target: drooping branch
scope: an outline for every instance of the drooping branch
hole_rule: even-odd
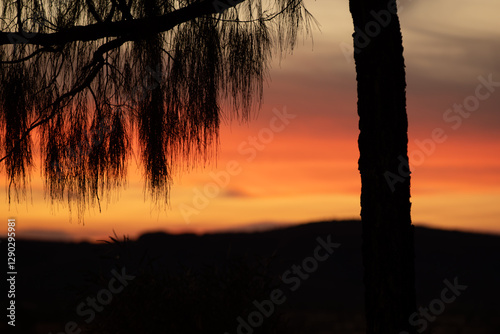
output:
[[[13,64],[25,62],[38,55],[45,52],[56,52],[60,49],[49,46],[45,47],[42,47],[37,49],[32,53],[29,55],[19,59],[17,59],[6,61],[0,61],[0,64]]]
[[[77,203],[80,215],[87,205],[96,204],[101,196],[125,183],[126,168],[132,150],[128,139],[134,135],[138,140],[147,192],[156,200],[167,199],[173,172],[204,164],[216,153],[220,120],[228,114],[247,121],[251,111],[261,103],[264,83],[273,46],[280,52],[293,49],[298,30],[311,23],[301,0],[275,0],[270,3],[272,10],[263,10],[261,0],[76,0],[72,2],[53,0],[54,6],[41,2],[39,8],[23,7],[24,27],[19,29],[16,20],[18,13],[14,0],[0,13],[11,20],[0,20],[0,109],[0,159],[14,190],[23,189],[32,161],[33,131],[40,136],[40,151],[47,192],[51,201],[67,199],[70,205]],[[247,5],[232,8],[245,1]]]
[[[129,36],[131,40],[138,40],[159,33],[168,31],[182,23],[204,16],[221,12],[237,5],[246,0],[204,0],[165,14],[160,16],[134,19],[111,22],[100,22],[84,26],[75,26],[68,28],[64,28],[56,32],[50,33],[37,33],[27,39],[20,36],[19,32],[0,32],[0,45],[18,44],[19,43],[46,46],[51,46],[64,45],[72,42],[81,41],[83,42],[99,40],[105,38]]]
[[[86,5],[87,3],[88,10],[91,14],[96,20],[97,22],[102,23],[103,21],[99,14],[97,13],[93,0],[86,0]],[[114,10],[114,6],[113,5],[112,11]]]
[[[121,12],[123,17],[127,20],[133,20],[133,17],[130,11],[130,9],[127,5],[124,0],[113,0],[113,5],[117,7],[120,11]],[[115,2],[118,1],[117,3]]]
[[[32,131],[54,118],[57,112],[61,110],[60,105],[66,100],[70,99],[83,90],[89,87],[92,82],[104,65],[104,60],[103,55],[107,52],[119,47],[125,43],[127,39],[116,39],[103,45],[94,53],[94,57],[92,62],[86,66],[90,69],[90,72],[85,75],[83,79],[79,80],[72,89],[59,97],[49,106],[45,109],[52,109],[51,113],[44,117],[40,117],[32,123],[15,143],[13,148],[4,156],[0,159],[0,163],[10,156],[16,148],[19,143],[27,138]],[[42,110],[41,114],[43,114]]]
[[[21,0],[17,0],[16,2],[17,12],[17,21],[18,31],[21,32],[23,31],[22,11],[22,2]]]

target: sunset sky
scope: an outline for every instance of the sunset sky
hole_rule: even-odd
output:
[[[79,223],[75,211],[70,222],[70,212],[65,204],[52,205],[44,197],[43,182],[38,169],[32,175],[31,196],[27,202],[7,204],[6,177],[2,177],[0,207],[3,219],[16,218],[19,237],[94,241],[112,234],[136,236],[146,231],[163,230],[174,232],[192,231],[198,233],[252,226],[258,228],[274,224],[288,224],[330,219],[359,219],[360,179],[358,169],[356,90],[355,72],[352,56],[352,23],[347,0],[306,0],[306,5],[321,25],[321,31],[313,31],[313,41],[301,38],[295,51],[280,62],[276,59],[273,63],[262,109],[249,124],[225,123],[221,130],[218,159],[204,169],[176,176],[172,187],[169,209],[158,209],[145,197],[139,162],[133,158],[129,167],[129,186],[101,208],[102,212],[95,208],[86,213],[84,224]],[[407,75],[407,108],[409,119],[409,154],[412,167],[412,219],[416,225],[500,234],[500,28],[498,0],[401,0],[399,4]],[[439,142],[432,139],[435,131],[442,132]],[[276,117],[286,112],[289,118]],[[218,186],[213,177],[219,177]],[[464,104],[461,112],[455,111]]]

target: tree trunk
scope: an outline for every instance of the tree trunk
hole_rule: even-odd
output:
[[[363,255],[367,333],[372,334],[398,334],[402,331],[415,334],[415,328],[410,325],[408,318],[416,309],[414,278],[414,258],[413,229],[410,213],[410,177],[408,163],[408,131],[405,90],[406,86],[401,32],[395,2],[384,0],[350,0],[350,9],[355,27],[354,40],[354,55],[357,77],[359,126],[360,132],[358,143],[360,152],[359,167],[362,182],[361,201],[361,213],[363,232]]]

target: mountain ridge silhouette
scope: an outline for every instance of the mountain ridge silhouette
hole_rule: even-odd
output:
[[[273,277],[278,278],[294,264],[300,265],[304,259],[311,256],[318,243],[316,238],[331,236],[331,241],[341,244],[327,261],[319,263],[317,268],[296,292],[291,293],[282,309],[288,312],[346,312],[354,314],[363,314],[363,271],[361,253],[361,224],[358,220],[317,222],[251,233],[224,232],[199,235],[193,234],[171,234],[163,232],[149,232],[124,244],[105,244],[54,242],[20,240],[16,242],[17,251],[18,289],[17,300],[20,314],[26,314],[25,319],[30,319],[30,327],[37,323],[61,323],[75,318],[75,307],[82,298],[76,291],[88,282],[89,273],[101,273],[105,278],[116,265],[117,259],[130,273],[139,272],[144,258],[149,259],[148,268],[154,272],[169,271],[175,274],[186,268],[195,271],[211,266],[217,268],[226,265],[230,259],[257,263],[262,259],[270,259],[269,273]],[[500,236],[415,227],[415,239],[417,306],[427,306],[431,300],[438,298],[444,286],[443,281],[456,279],[468,287],[456,301],[446,307],[446,312],[461,314],[489,314],[498,319],[500,315],[500,308],[497,302],[500,295],[497,285],[500,272],[498,257],[500,253]],[[92,291],[98,291],[100,286],[95,284]]]

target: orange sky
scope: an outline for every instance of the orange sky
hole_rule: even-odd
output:
[[[322,32],[314,32],[314,48],[307,39],[279,64],[274,61],[270,81],[265,91],[264,104],[256,119],[247,125],[225,124],[221,131],[221,143],[218,160],[206,168],[176,177],[171,194],[170,208],[159,210],[144,198],[143,185],[135,159],[130,162],[128,187],[103,208],[103,213],[93,208],[86,216],[84,225],[78,223],[75,213],[71,224],[69,211],[64,205],[52,206],[43,197],[43,183],[37,170],[32,176],[32,197],[27,203],[8,205],[4,190],[0,206],[4,219],[16,217],[19,237],[97,240],[114,233],[135,236],[144,231],[159,230],[204,232],[250,225],[285,224],[335,218],[359,218],[359,201],[360,183],[358,170],[356,92],[354,65],[348,55],[353,27],[346,2],[317,1],[305,2],[322,26]],[[464,0],[424,2],[420,0],[401,0],[400,4],[407,71],[410,157],[414,164],[412,175],[412,216],[415,223],[441,228],[500,233],[500,112],[500,87],[480,88],[480,94],[490,93],[466,116],[446,112],[456,104],[470,102],[481,82],[479,76],[500,83],[500,25],[496,16],[500,9],[499,1],[481,0],[472,3]],[[288,119],[286,124],[272,119],[285,110],[296,117]],[[441,142],[432,141],[432,133],[438,128],[446,139]],[[215,183],[212,175],[230,175]],[[253,147],[248,138],[260,136]],[[208,190],[212,195],[199,197]],[[272,133],[269,128],[282,129]]]

